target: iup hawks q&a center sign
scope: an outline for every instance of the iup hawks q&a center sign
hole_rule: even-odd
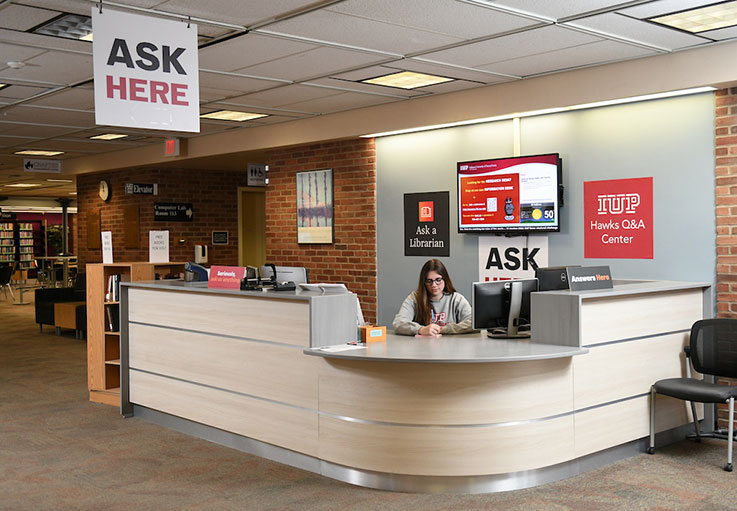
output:
[[[199,98],[197,34],[197,26],[186,23],[125,13],[108,8],[95,6],[92,10],[93,34],[93,51],[96,124],[104,125],[191,132],[199,132]]]

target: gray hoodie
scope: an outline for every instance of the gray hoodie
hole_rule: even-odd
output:
[[[441,325],[441,334],[456,334],[472,332],[472,308],[464,296],[456,292],[452,294],[445,294],[437,301],[429,301],[434,312],[432,322]],[[416,335],[422,326],[415,321],[417,309],[417,300],[413,291],[404,301],[393,321],[393,328],[396,334],[411,335]]]

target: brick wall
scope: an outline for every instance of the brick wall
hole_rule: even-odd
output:
[[[270,180],[266,197],[266,214],[267,260],[279,265],[292,266],[305,266],[309,269],[311,282],[342,282],[352,291],[358,294],[366,321],[376,322],[376,269],[376,185],[375,146],[373,140],[358,139],[276,149],[267,153]],[[334,210],[334,244],[297,244],[296,194],[296,172],[333,168]]]
[[[102,249],[89,249],[87,241],[87,213],[92,209],[100,209],[100,219],[101,231],[112,231],[114,260],[122,262],[133,261],[148,261],[148,231],[153,230],[168,230],[170,234],[170,261],[189,261],[193,259],[195,244],[206,244],[209,248],[209,264],[238,265],[238,186],[246,186],[246,172],[219,172],[206,170],[139,168],[103,173],[79,175],[77,179],[78,219],[77,223],[78,253],[80,265],[102,261]],[[194,210],[193,220],[189,222],[171,222],[153,221],[153,206],[154,202],[192,203]],[[139,214],[139,249],[124,249],[123,206],[138,204]],[[125,183],[158,183],[158,195],[125,195],[124,190]],[[224,246],[211,246],[211,234],[212,230],[227,230],[229,234],[229,244]],[[110,202],[103,202],[98,195],[98,185],[103,178],[110,182],[112,191]],[[178,244],[177,239],[187,239],[183,245]]]
[[[737,318],[737,88],[719,90],[716,92],[715,143],[716,171],[716,214],[717,236],[717,316]],[[719,405],[719,421],[721,427],[727,427],[727,405]],[[720,379],[720,383],[728,385],[737,385],[737,380]]]

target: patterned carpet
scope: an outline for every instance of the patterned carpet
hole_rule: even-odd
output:
[[[33,305],[13,305],[0,294],[0,510],[337,510],[527,510],[618,510],[663,510],[716,511],[737,509],[737,472],[727,473],[721,469],[726,457],[725,443],[708,439],[699,445],[686,441],[659,450],[655,456],[642,454],[580,476],[532,489],[487,495],[426,495],[384,492],[352,486],[178,433],[136,418],[122,419],[116,408],[88,402],[86,386],[86,343],[75,339],[73,330],[56,337],[49,326],[40,334],[34,320]]]

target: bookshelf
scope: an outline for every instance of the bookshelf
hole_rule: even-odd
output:
[[[16,252],[15,234],[14,223],[12,222],[0,222],[0,262],[9,262],[11,263],[16,260],[15,252]]]
[[[124,262],[111,264],[93,263],[86,265],[87,290],[86,294],[87,312],[88,386],[91,401],[116,406],[120,406],[120,355],[119,302],[116,296],[108,296],[110,278],[116,278],[123,282],[155,280],[157,274],[164,275],[183,272],[184,263],[170,263]],[[112,321],[117,316],[119,321]]]

